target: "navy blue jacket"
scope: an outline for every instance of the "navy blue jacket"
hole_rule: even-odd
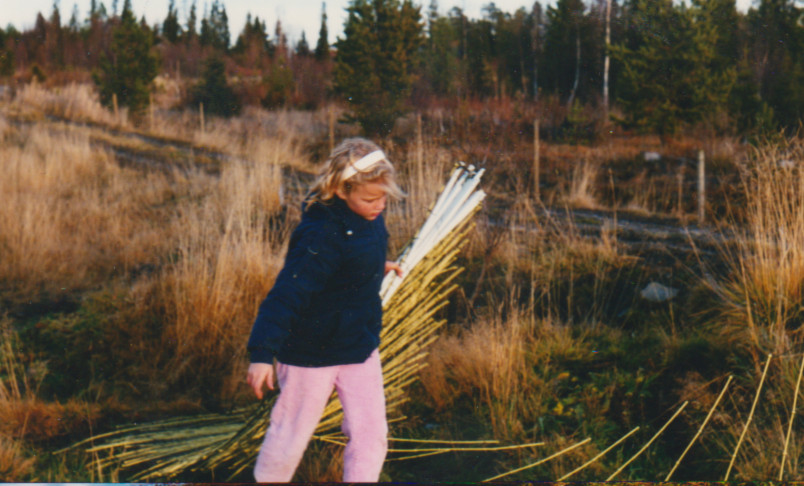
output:
[[[260,306],[248,343],[251,362],[271,363],[274,357],[282,363],[299,366],[315,367],[359,363],[363,362],[379,344],[382,314],[379,292],[384,273],[388,237],[382,214],[371,222],[351,211],[344,201],[337,197],[327,204],[315,202],[303,211],[301,221],[291,236],[285,263],[269,293]]]

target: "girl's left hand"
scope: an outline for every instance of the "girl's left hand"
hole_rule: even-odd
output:
[[[397,276],[401,277],[403,275],[403,271],[400,265],[395,262],[390,261],[386,261],[385,266],[384,274],[386,274],[390,271],[392,271],[392,270],[396,272]]]

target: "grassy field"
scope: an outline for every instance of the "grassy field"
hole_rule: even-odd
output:
[[[788,450],[784,451],[799,378],[804,266],[804,171],[798,166],[804,146],[799,138],[753,148],[730,140],[681,138],[664,146],[656,138],[613,131],[594,143],[551,138],[549,125],[540,149],[541,200],[532,198],[533,121],[539,110],[504,101],[422,112],[421,137],[415,115],[400,121],[393,136],[379,142],[398,166],[408,198],[388,208],[391,256],[415,233],[452,165],[460,160],[486,167],[483,188],[490,194],[461,257],[460,287],[442,313],[449,325],[430,350],[427,366],[409,389],[404,419],[393,423],[393,437],[426,440],[496,440],[509,445],[543,442],[544,446],[498,451],[453,452],[387,464],[382,479],[394,481],[479,481],[534,463],[589,438],[575,449],[504,479],[557,480],[594,458],[638,426],[639,430],[574,476],[572,480],[605,480],[638,454],[615,478],[644,481],[664,480],[707,416],[707,425],[672,477],[678,480],[759,480],[777,479],[784,455],[784,479],[799,479],[802,423],[793,421]],[[123,424],[230,409],[253,401],[245,384],[245,344],[256,309],[276,276],[307,185],[329,149],[328,112],[271,112],[248,110],[236,120],[207,119],[202,132],[197,114],[158,108],[138,124],[102,109],[88,85],[46,89],[31,84],[0,103],[0,335],[0,478],[13,481],[126,481],[129,470],[94,470],[86,454],[55,452],[72,443]],[[339,480],[339,446],[314,442],[296,476],[299,481]],[[707,155],[707,224],[696,223],[695,162],[699,149]],[[652,281],[678,290],[672,299],[656,303],[640,295]],[[336,125],[336,139],[355,134],[353,126]],[[759,395],[757,391],[769,352],[773,355]],[[722,401],[712,409],[729,376],[734,377]],[[684,410],[656,436],[683,403]],[[662,154],[656,162],[646,152]]]

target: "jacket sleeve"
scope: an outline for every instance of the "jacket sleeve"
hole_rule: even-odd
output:
[[[274,357],[298,320],[301,311],[310,305],[311,297],[322,290],[341,264],[342,246],[336,225],[329,221],[303,226],[297,229],[300,233],[288,250],[285,265],[280,272],[273,287],[260,305],[256,319],[253,325],[247,347],[252,362],[272,363]]]

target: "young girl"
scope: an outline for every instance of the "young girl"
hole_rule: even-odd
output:
[[[251,360],[247,381],[261,400],[264,386],[274,389],[274,358],[280,393],[271,414],[271,420],[256,462],[254,474],[258,482],[285,482],[290,481],[334,388],[341,402],[344,414],[342,430],[349,439],[345,449],[343,482],[374,482],[378,480],[387,449],[384,389],[378,348],[382,317],[379,290],[384,274],[392,270],[401,274],[400,266],[386,260],[387,233],[382,215],[388,196],[399,197],[403,194],[395,182],[395,170],[378,146],[366,139],[348,139],[334,149],[306,200],[301,221],[291,236],[285,263],[272,289],[260,306],[248,343]]]

